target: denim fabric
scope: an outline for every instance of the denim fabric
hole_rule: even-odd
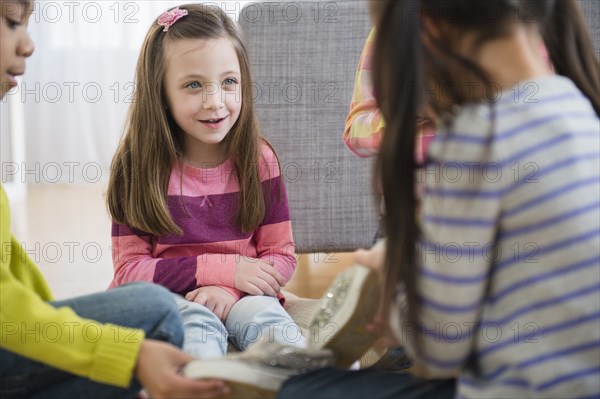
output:
[[[147,338],[165,341],[180,347],[183,343],[183,328],[181,318],[169,291],[159,286],[146,283],[136,283],[122,286],[109,291],[50,303],[56,307],[69,306],[81,317],[95,320],[102,323],[110,323],[144,330]],[[30,398],[130,398],[142,388],[134,376],[129,387],[125,389],[96,382],[42,364],[4,350],[0,350],[0,397],[4,399],[25,397]]]
[[[242,351],[252,344],[264,340],[303,348],[306,347],[306,339],[302,336],[300,328],[282,306],[277,298],[268,296],[245,296],[234,305],[226,321],[226,325],[230,340],[238,350]]]
[[[305,340],[299,327],[291,318],[275,297],[263,296],[246,296],[240,299],[232,308],[224,325],[212,312],[202,305],[188,301],[177,295],[173,294],[184,322],[185,336],[184,351],[193,356],[200,358],[220,357],[226,355],[228,339],[236,349],[243,351],[250,345],[260,340],[267,340],[274,342],[301,347],[305,347]]]
[[[427,398],[446,399],[454,398],[455,392],[455,379],[439,380],[427,380],[418,378],[406,373],[369,369],[355,371],[331,368],[325,368],[308,373],[296,376],[289,379],[285,382],[278,394],[277,399],[298,399],[302,398],[321,399],[361,399],[365,398],[382,399],[423,399]]]
[[[199,358],[205,358],[220,357],[225,355],[227,351],[227,332],[222,322],[214,313],[204,306],[194,302],[189,301],[182,297],[176,294],[172,294],[178,308],[183,321],[184,329],[184,337],[183,351],[192,356]]]

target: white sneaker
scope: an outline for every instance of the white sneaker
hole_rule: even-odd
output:
[[[245,351],[220,358],[198,360],[188,363],[183,370],[183,375],[192,379],[216,379],[225,381],[230,390],[227,398],[275,398],[282,384],[288,379],[293,376],[312,369],[321,368],[334,364],[334,357],[331,351],[325,350],[306,349],[265,341],[256,343]]]
[[[183,373],[187,378],[196,379],[214,379],[223,380],[230,390],[226,398],[275,398],[282,384],[289,378],[297,374],[295,370],[272,367],[250,362],[240,359],[225,358],[220,358],[192,361],[184,368]]]

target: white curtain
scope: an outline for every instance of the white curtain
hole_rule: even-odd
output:
[[[24,105],[24,118],[26,165],[11,165],[17,169],[15,178],[32,183],[93,183],[107,179],[111,159],[122,133],[124,119],[132,98],[135,66],[144,36],[149,26],[162,11],[187,2],[179,1],[42,1],[36,2],[29,29],[36,46],[35,54],[27,61],[27,71],[20,84],[6,95]],[[203,1],[221,6],[234,19],[247,1]],[[7,164],[5,151],[3,151],[3,165]],[[5,98],[1,107],[7,107]],[[4,137],[7,129],[2,126]],[[8,135],[17,133],[8,131]]]

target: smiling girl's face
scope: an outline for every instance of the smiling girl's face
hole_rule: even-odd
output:
[[[165,49],[166,68],[164,86],[170,113],[185,136],[185,160],[195,165],[210,163],[218,163],[224,161],[225,153],[224,139],[238,120],[242,104],[240,66],[237,54],[230,39],[224,37],[215,39],[182,39],[169,42]]]

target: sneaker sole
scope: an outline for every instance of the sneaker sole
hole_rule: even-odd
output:
[[[195,379],[214,379],[224,381],[230,390],[228,394],[221,397],[230,399],[247,398],[257,398],[274,399],[282,384],[292,376],[297,374],[297,372],[281,370],[267,369],[256,364],[245,363],[241,361],[231,359],[227,360],[223,359],[207,359],[188,363],[183,370],[183,374],[186,378]]]
[[[311,335],[310,346],[316,349],[330,349],[336,354],[336,365],[343,367],[349,367],[365,353],[373,344],[378,337],[365,328],[373,319],[379,307],[380,287],[376,271],[361,265],[354,265],[352,268],[338,276],[332,285],[333,288],[338,284],[344,285],[344,279],[350,280],[349,285],[335,293],[339,295],[341,291],[345,291],[339,308],[335,309],[330,319],[323,315],[323,310],[319,309],[310,325]],[[324,302],[332,300],[327,294],[323,298]],[[320,325],[319,324],[322,319],[328,320]]]

